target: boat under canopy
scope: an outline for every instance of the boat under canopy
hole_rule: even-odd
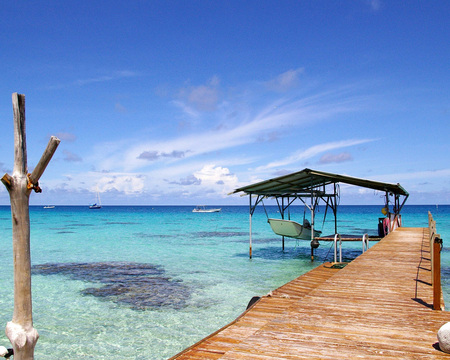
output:
[[[401,225],[400,212],[409,194],[399,183],[395,184],[330,173],[305,168],[301,171],[263,181],[236,189],[230,195],[242,192],[249,196],[250,210],[250,258],[251,256],[252,229],[251,219],[257,205],[267,198],[274,198],[277,202],[282,222],[275,225],[271,225],[274,232],[282,236],[284,250],[284,236],[305,239],[305,237],[296,237],[296,232],[301,231],[302,225],[293,221],[284,219],[285,212],[295,200],[299,200],[311,211],[311,227],[310,231],[311,249],[311,255],[313,260],[313,249],[318,246],[319,237],[314,223],[315,211],[321,200],[326,206],[325,215],[328,208],[332,209],[335,220],[335,234],[338,234],[337,227],[337,206],[340,195],[339,184],[342,183],[377,190],[385,193],[385,206],[382,211],[387,217],[379,225],[379,230],[386,234]]]
[[[311,238],[311,227],[309,223],[306,218],[302,226],[297,222],[290,220],[279,219],[269,218],[268,221],[274,233],[281,236],[289,237],[297,239],[310,240]],[[314,230],[314,237],[319,237],[322,232],[318,230]]]

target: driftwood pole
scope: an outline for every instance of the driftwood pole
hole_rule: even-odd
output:
[[[60,141],[57,137],[52,136],[43,155],[32,174],[28,174],[27,161],[25,119],[25,96],[13,92],[12,99],[14,118],[14,167],[12,176],[5,174],[1,180],[7,188],[10,196],[13,234],[14,280],[14,308],[13,319],[6,325],[6,334],[14,348],[14,360],[32,360],[34,356],[34,348],[39,336],[37,331],[33,328],[32,311],[31,278],[30,235],[29,200],[30,191],[41,192],[38,182],[55,151]]]

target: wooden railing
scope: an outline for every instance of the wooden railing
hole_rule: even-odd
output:
[[[436,222],[433,218],[431,212],[428,212],[429,232],[430,247],[431,267],[431,276],[433,288],[433,310],[441,310],[441,295],[442,297],[441,288],[441,265],[440,267],[441,259],[440,253],[441,251],[443,242],[440,236],[436,231]]]

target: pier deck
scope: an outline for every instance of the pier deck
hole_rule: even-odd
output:
[[[399,228],[342,269],[333,269],[324,264],[272,292],[271,296],[265,296],[233,322],[177,355],[171,359],[275,359],[285,358],[294,359],[348,359],[355,358],[374,359],[378,358],[405,359],[450,359],[450,354],[442,353],[437,346],[437,332],[442,325],[450,321],[450,314],[444,311],[432,310],[433,296],[431,281],[431,266],[428,235],[428,228]]]

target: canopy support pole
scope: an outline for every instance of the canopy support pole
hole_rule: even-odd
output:
[[[252,256],[252,216],[257,206],[264,198],[264,196],[260,195],[257,196],[254,206],[252,203],[252,193],[249,193],[249,220],[249,257],[251,260]]]
[[[286,237],[282,236],[282,249],[283,253],[285,249],[285,238]],[[282,215],[282,219],[284,219],[284,197],[282,197],[282,206],[283,210]]]
[[[333,210],[335,222],[335,234],[337,234],[337,187],[335,182],[334,184],[334,203]]]
[[[249,259],[253,258],[252,257],[252,216],[254,209],[252,212],[252,194],[249,194],[249,210],[250,208],[249,215]]]
[[[249,219],[249,251],[249,257],[251,260],[252,256],[252,215],[250,212]]]

